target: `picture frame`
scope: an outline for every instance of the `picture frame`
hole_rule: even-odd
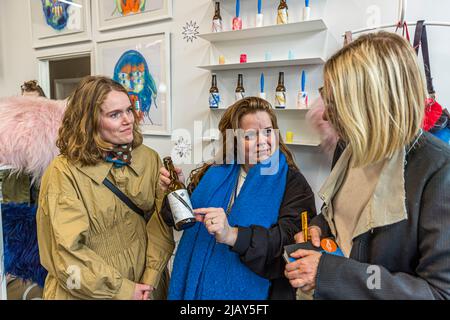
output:
[[[124,38],[101,42],[96,44],[96,74],[110,77],[120,83],[127,89],[132,103],[138,111],[141,121],[141,130],[144,135],[150,135],[171,136],[171,121],[171,48],[170,44],[171,38],[170,33],[159,33],[129,38]]]
[[[29,16],[31,23],[32,44],[34,48],[40,48],[92,40],[90,0],[68,0],[64,2],[53,0],[28,0],[29,8]],[[71,2],[74,4],[69,4]]]
[[[97,30],[101,32],[115,29],[128,27],[172,18],[172,0],[98,0],[93,3],[97,24]]]

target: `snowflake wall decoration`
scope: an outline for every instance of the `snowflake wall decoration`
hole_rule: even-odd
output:
[[[193,23],[192,19],[191,21],[186,23],[186,26],[183,27],[183,31],[182,33],[184,37],[182,38],[184,39],[188,42],[190,41],[192,44],[193,40],[195,40],[197,39],[197,35],[200,33],[198,31],[199,27],[195,21]]]
[[[181,136],[180,136],[176,142],[175,143],[174,150],[173,150],[178,159],[181,159],[189,157],[191,153],[191,144],[188,140]]]

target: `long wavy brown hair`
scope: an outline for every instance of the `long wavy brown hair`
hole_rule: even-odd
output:
[[[128,96],[126,89],[121,85],[110,78],[101,76],[87,76],[81,80],[78,86],[69,98],[56,144],[59,149],[61,154],[67,157],[71,162],[80,163],[83,165],[94,165],[104,160],[104,154],[114,146],[100,137],[100,119],[101,107],[106,99],[108,94],[112,91],[122,92]],[[138,117],[134,108],[132,108],[134,118],[132,147],[135,148],[142,144],[143,138],[139,128]]]
[[[214,165],[218,159],[222,159],[222,163],[226,163],[227,155],[227,145],[231,145],[234,146],[234,160],[237,160],[237,137],[233,136],[233,144],[227,144],[227,130],[232,129],[239,129],[241,120],[245,115],[260,112],[266,112],[269,116],[271,120],[273,129],[277,130],[278,134],[277,140],[278,140],[280,152],[285,155],[288,166],[293,169],[299,170],[295,162],[292,154],[285,144],[279,131],[279,127],[277,122],[277,118],[270,103],[263,99],[256,97],[248,97],[238,101],[229,107],[224,114],[221,119],[218,126],[223,140],[221,151],[221,154],[216,155],[216,160],[208,162],[191,172],[189,180],[192,186],[196,186],[210,166]]]

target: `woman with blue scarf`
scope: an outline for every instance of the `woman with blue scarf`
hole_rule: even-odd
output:
[[[265,100],[253,96],[238,101],[225,112],[219,124],[219,129],[223,137],[223,149],[212,163],[207,163],[192,172],[188,188],[191,193],[191,199],[198,223],[184,231],[176,253],[169,291],[169,299],[182,300],[211,299],[235,300],[246,299],[258,300],[265,299],[295,299],[295,293],[283,275],[284,263],[282,256],[284,246],[294,242],[294,234],[300,230],[300,213],[306,210],[311,217],[315,215],[315,209],[313,192],[294,162],[292,155],[283,142],[278,130],[277,120],[270,104]],[[174,225],[169,206],[164,202],[161,214],[168,225]],[[166,191],[169,182],[167,169],[161,168],[160,184]],[[184,180],[180,169],[177,169],[180,180]]]

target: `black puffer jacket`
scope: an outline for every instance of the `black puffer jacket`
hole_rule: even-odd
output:
[[[426,132],[418,141],[419,142],[406,156],[405,178],[406,204],[408,219],[395,224],[374,229],[354,239],[350,259],[329,255],[323,255],[320,260],[316,282],[315,299],[450,299],[450,147]],[[331,232],[327,223],[322,215],[317,215],[310,224],[320,226],[324,236],[330,236]],[[335,156],[334,164],[343,150],[338,146]],[[380,279],[375,278],[378,274]]]

